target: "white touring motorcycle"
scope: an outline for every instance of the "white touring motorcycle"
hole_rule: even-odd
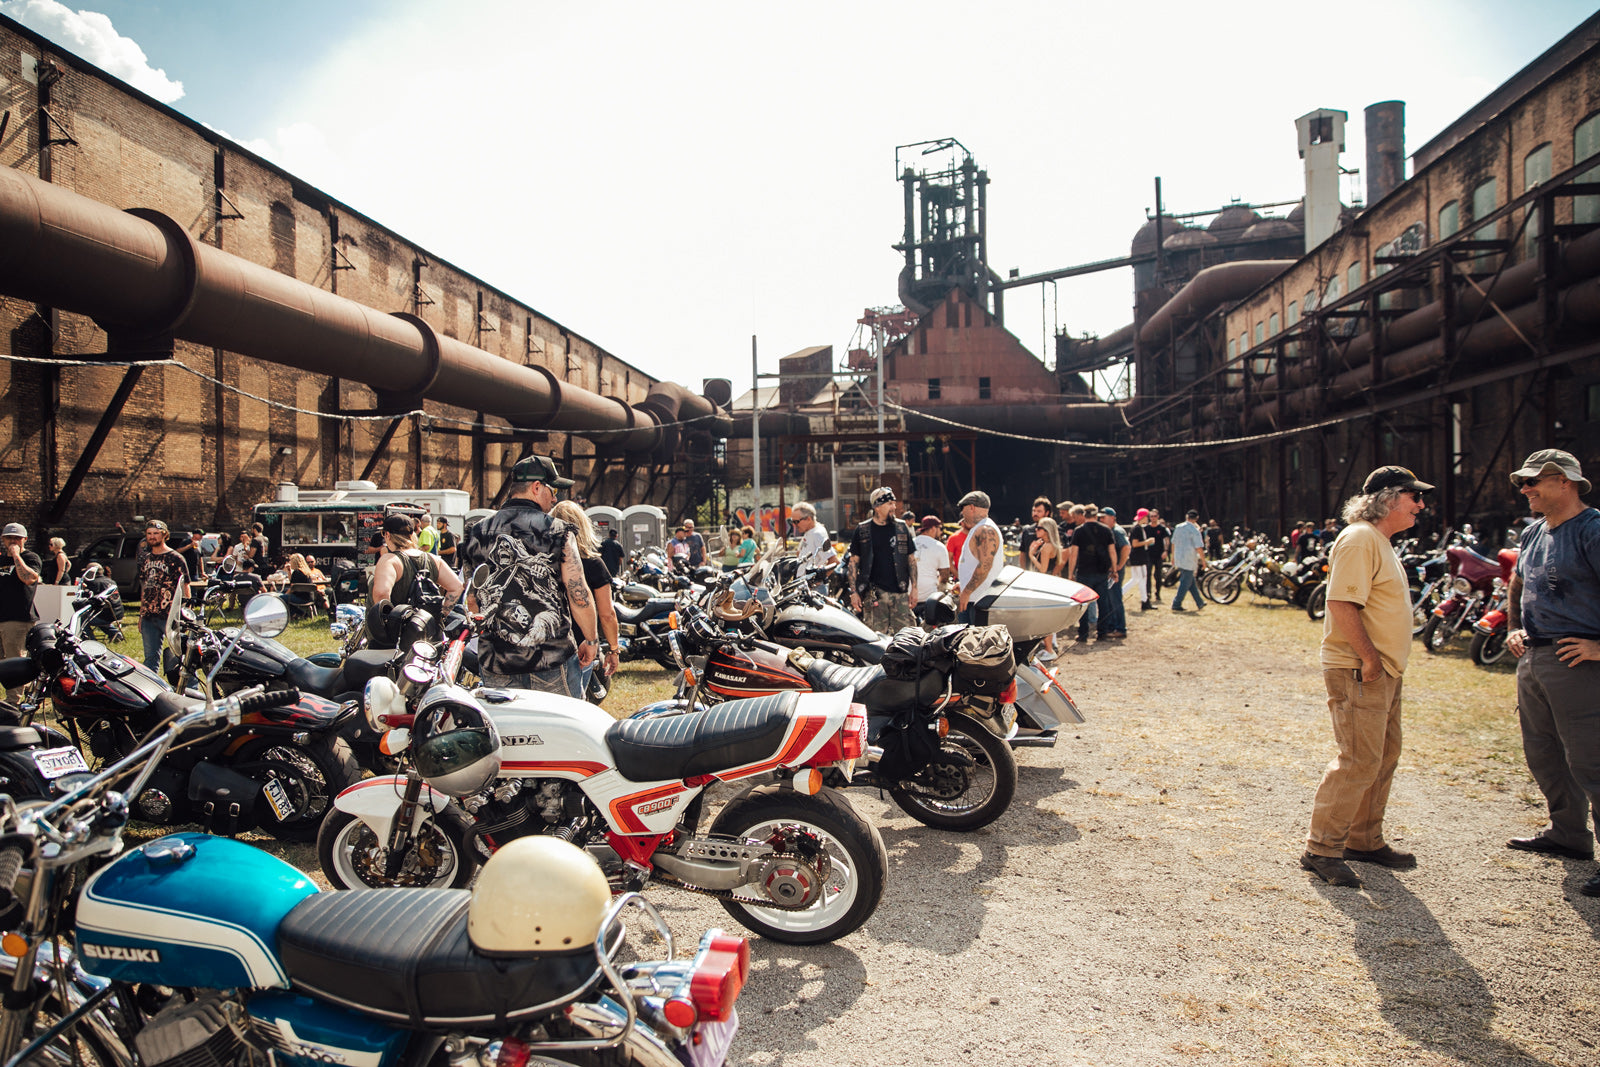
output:
[[[858,928],[872,914],[882,894],[888,860],[881,838],[842,795],[822,785],[826,774],[850,775],[865,746],[866,714],[846,693],[783,694],[722,704],[700,715],[616,720],[585,701],[542,693],[486,688],[469,691],[453,683],[465,634],[440,654],[429,642],[418,642],[398,684],[384,677],[368,682],[363,705],[386,753],[403,757],[402,773],[362,781],[339,794],[319,836],[319,860],[331,883],[345,888],[465,885],[481,859],[506,842],[530,834],[552,834],[590,851],[618,892],[634,891],[653,881],[716,897],[738,922],[770,939],[793,943],[830,942]],[[716,783],[752,783],[729,799],[706,833],[698,831],[707,788]]]

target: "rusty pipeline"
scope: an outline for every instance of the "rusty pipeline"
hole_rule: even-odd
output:
[[[384,313],[196,241],[178,222],[142,208],[125,212],[7,168],[0,168],[0,293],[92,318],[121,346],[168,336],[311,372],[363,382],[375,390],[386,408],[404,409],[425,399],[493,414],[523,428],[570,432],[589,439],[604,452],[648,453],[665,461],[677,452],[682,433],[671,422],[696,419],[714,434],[729,426],[724,409],[674,383],[658,383],[637,408],[563,381],[542,367],[520,365],[441,334],[415,315]]]

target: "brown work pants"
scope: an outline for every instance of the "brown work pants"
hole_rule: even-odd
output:
[[[1381,849],[1385,843],[1381,825],[1401,749],[1401,701],[1402,679],[1384,674],[1375,682],[1361,682],[1348,667],[1323,671],[1334,735],[1339,750],[1337,756],[1329,763],[1315,797],[1307,850],[1315,855],[1340,858],[1345,848],[1367,851]]]

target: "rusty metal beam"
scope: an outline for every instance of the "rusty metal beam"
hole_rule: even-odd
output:
[[[392,420],[374,449],[364,467],[359,480],[369,480],[377,465],[404,419],[403,415]]]
[[[110,431],[114,426],[144,371],[144,366],[134,365],[128,367],[120,384],[107,409],[97,424],[60,494],[53,503],[46,517],[46,524],[53,524],[61,521],[92,466]]]

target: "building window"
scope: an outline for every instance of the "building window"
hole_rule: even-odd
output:
[[[1310,312],[1316,307],[1314,291],[1308,291],[1305,295],[1302,302],[1302,311],[1306,313]]]
[[[927,380],[928,390],[928,399],[933,400],[941,399],[941,384],[939,378],[930,378]]]
[[[1549,142],[1533,150],[1524,159],[1524,193],[1549,180],[1552,172],[1552,147]],[[1535,254],[1538,236],[1542,230],[1538,204],[1533,204],[1526,209],[1528,216],[1524,231],[1524,256],[1529,259]]]
[[[1575,164],[1600,155],[1600,111],[1586,119],[1573,130],[1573,159]],[[1600,196],[1574,197],[1573,204],[1573,223],[1583,224],[1600,222]],[[1600,182],[1600,165],[1576,177],[1575,181],[1581,183]]]
[[[1472,215],[1474,222],[1492,213],[1497,205],[1497,178],[1490,178],[1474,188],[1472,199]],[[1498,237],[1498,222],[1478,228],[1472,236],[1477,240],[1492,240]]]
[[[1346,280],[1346,285],[1347,291],[1353,291],[1361,286],[1363,278],[1362,264],[1358,261],[1350,265],[1347,271]]]
[[[1280,315],[1275,312],[1270,315],[1268,325],[1268,337],[1275,337],[1280,331]]]
[[[1238,356],[1238,342],[1231,338],[1228,343],[1228,350],[1227,352],[1229,361],[1232,362]]]
[[[1438,238],[1442,240],[1452,236],[1460,229],[1459,210],[1459,201],[1451,201],[1441,207],[1438,213]]]
[[[1323,306],[1327,306],[1338,300],[1342,296],[1341,282],[1338,276],[1330,279],[1326,288],[1322,302]]]
[[[1254,330],[1254,344],[1259,345],[1264,341],[1266,336],[1265,331],[1265,323],[1259,320],[1255,325]]]
[[[988,377],[979,377],[979,399],[984,400],[991,399],[991,379]]]
[[[1239,347],[1241,354],[1248,351],[1251,348],[1249,340],[1248,333],[1240,334],[1239,341]]]
[[[1287,305],[1286,318],[1287,324],[1292,327],[1299,322],[1299,303],[1292,301]]]

